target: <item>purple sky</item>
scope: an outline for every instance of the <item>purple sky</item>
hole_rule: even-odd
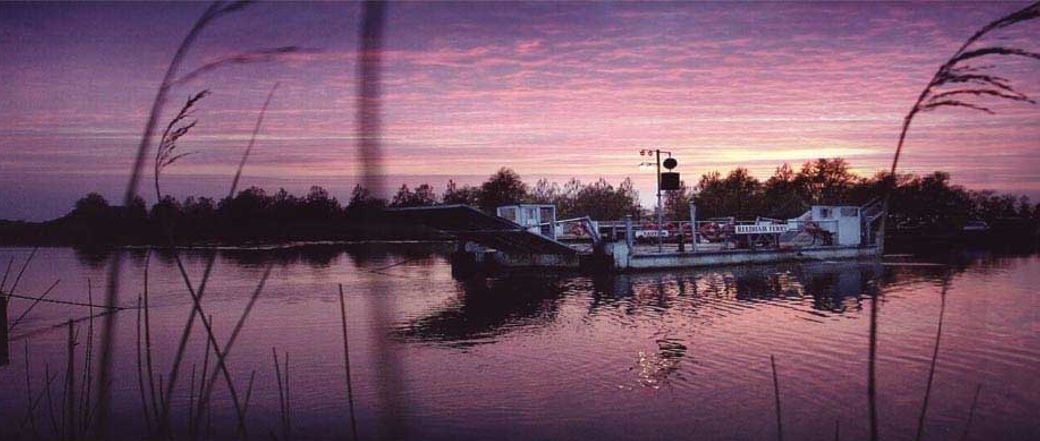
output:
[[[688,183],[708,171],[746,167],[763,180],[784,161],[796,166],[814,157],[845,157],[861,175],[872,175],[890,163],[904,115],[939,65],[981,26],[1028,3],[889,3],[494,3],[391,3],[388,9],[384,95],[387,187],[428,182],[440,192],[449,178],[475,185],[502,166],[512,167],[531,183],[544,176],[562,183],[573,176],[587,182],[602,177],[614,183],[631,176],[648,204],[653,191],[654,173],[638,170],[640,148],[659,147],[673,152]],[[118,202],[157,86],[176,47],[206,3],[0,3],[0,219],[44,220],[66,213],[83,194],[95,190]],[[221,19],[205,30],[187,57],[184,71],[244,50],[293,44],[319,50],[273,62],[226,67],[174,88],[162,121],[167,121],[190,94],[206,87],[214,93],[200,102],[197,128],[181,141],[180,150],[198,152],[167,169],[163,185],[179,198],[192,193],[218,197],[225,192],[269,87],[280,82],[242,183],[302,193],[314,183],[346,201],[359,173],[354,134],[355,65],[360,6],[355,3],[263,3]],[[960,185],[1040,196],[1040,106],[989,101],[997,115],[950,108],[918,115],[910,132],[901,171],[923,173],[946,169]],[[1021,91],[1040,98],[1040,61],[997,58],[993,71],[1011,79]],[[1040,20],[998,33],[993,42],[1040,50]],[[151,186],[141,186],[142,194],[152,200]]]

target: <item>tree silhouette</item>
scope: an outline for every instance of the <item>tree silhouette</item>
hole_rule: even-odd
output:
[[[479,202],[479,197],[480,189],[469,185],[465,185],[460,189],[454,181],[449,179],[442,198],[443,204],[460,204],[464,205],[477,206]]]
[[[93,218],[105,215],[109,212],[110,206],[107,200],[101,194],[92,191],[75,203],[74,210],[71,214],[76,217]]]
[[[702,176],[697,186],[698,193],[696,197],[698,208],[705,218],[723,216],[735,216],[742,219],[752,218],[762,214],[761,205],[761,196],[762,184],[742,167],[733,170],[724,178],[717,172],[712,172]],[[697,217],[703,217],[700,213]]]
[[[535,185],[528,196],[529,197],[528,202],[536,204],[555,204],[560,196],[560,189],[559,185],[544,178],[541,178]]]
[[[404,207],[427,206],[436,204],[436,195],[430,185],[424,184],[419,185],[414,191],[410,190],[407,184],[403,184],[398,191],[393,197],[390,204],[391,207]]]
[[[673,220],[690,220],[689,211],[689,202],[694,199],[694,194],[691,188],[688,187],[685,181],[680,181],[679,189],[675,190],[666,191],[663,204],[666,218]]]
[[[774,173],[763,185],[763,214],[768,217],[784,219],[797,216],[805,212],[809,207],[811,199],[806,188],[806,179],[798,175],[789,164],[785,163],[776,169]]]
[[[582,186],[572,198],[565,198],[561,201],[564,208],[561,212],[561,216],[568,217],[589,216],[595,220],[615,220],[620,219],[627,215],[635,215],[639,212],[638,196],[632,189],[630,179],[627,186],[624,182],[616,189],[601,177],[597,182],[586,186]]]
[[[379,210],[386,206],[386,201],[378,198],[373,195],[369,189],[357,183],[351,192],[351,197],[346,208],[346,213],[348,217],[353,217],[366,216]]]
[[[801,172],[795,179],[796,186],[802,186],[808,193],[807,195],[812,203],[817,204],[835,205],[848,203],[848,196],[850,188],[857,178],[851,172],[848,163],[842,158],[820,158],[814,161],[806,162],[803,166]]]
[[[492,212],[499,206],[521,203],[527,199],[527,185],[522,181],[520,176],[514,170],[503,167],[491,176],[481,185],[478,203],[481,209],[488,212]]]
[[[335,198],[331,197],[327,190],[319,186],[312,186],[309,191],[308,195],[303,199],[302,204],[303,218],[307,220],[319,220],[328,219],[336,216],[341,210],[340,203]]]

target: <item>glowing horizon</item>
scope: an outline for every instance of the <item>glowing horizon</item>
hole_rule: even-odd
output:
[[[637,170],[639,148],[672,150],[688,184],[710,171],[745,167],[763,181],[783,162],[796,167],[818,157],[844,157],[862,177],[885,169],[890,162],[904,115],[937,67],[978,28],[1026,3],[906,3],[779,3],[390,3],[387,23],[384,89],[384,169],[389,190],[422,177],[456,177],[461,184],[479,182],[501,167],[514,168],[527,182],[570,175],[587,182],[601,176],[615,184],[630,176],[644,198],[653,193],[654,174]],[[154,92],[176,45],[206,5],[193,3],[99,4],[0,3],[0,74],[6,83],[0,94],[0,187],[6,195],[0,218],[42,220],[63,214],[79,196],[94,190],[114,199],[122,189]],[[280,82],[242,185],[309,181],[346,200],[356,175],[354,120],[358,4],[352,3],[260,3],[209,27],[189,54],[185,70],[242,50],[289,45],[317,49],[271,62],[228,67],[173,90],[165,113],[167,119],[190,93],[206,88],[214,92],[200,103],[197,128],[182,141],[181,150],[198,152],[167,171],[173,194],[222,195],[270,85]],[[1040,108],[1027,104],[989,101],[997,115],[950,108],[919,115],[911,128],[900,172],[950,171],[956,184],[1040,196]],[[1000,58],[994,70],[1034,98],[1040,96],[1040,73],[1036,60]],[[1037,22],[1000,33],[1000,43],[1036,50]],[[445,181],[429,183],[441,193]]]

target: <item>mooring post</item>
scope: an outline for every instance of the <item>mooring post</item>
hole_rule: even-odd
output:
[[[625,232],[626,242],[630,250],[632,250],[634,244],[633,227],[633,223],[631,215],[626,215],[624,219],[625,225]]]
[[[696,205],[695,201],[691,198],[689,202],[690,223],[691,231],[692,235],[691,252],[696,253],[697,251],[697,241],[698,243],[697,234],[697,230],[696,223],[697,219],[696,214]]]
[[[5,293],[0,292],[0,367],[6,366],[10,363],[9,354],[9,337],[8,332],[9,328],[8,321],[8,298]]]

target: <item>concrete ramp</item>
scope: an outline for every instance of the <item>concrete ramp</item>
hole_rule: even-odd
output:
[[[390,208],[385,210],[386,214],[395,220],[405,223],[412,223],[425,226],[457,237],[461,240],[472,241],[508,254],[536,254],[577,255],[578,251],[562,243],[544,236],[528,231],[521,226],[508,220],[486,214],[472,207],[464,205],[443,205],[437,206]]]

